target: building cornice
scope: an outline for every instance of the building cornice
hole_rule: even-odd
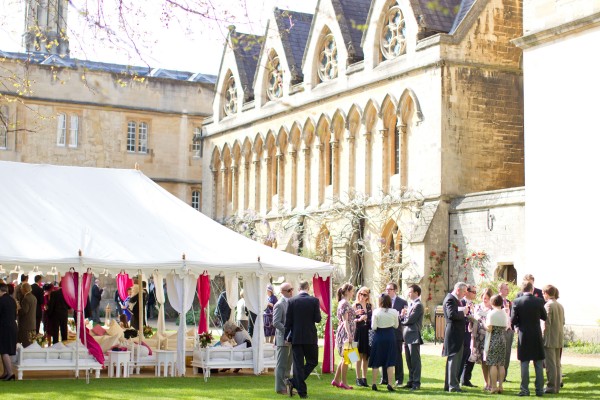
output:
[[[527,49],[541,45],[549,42],[556,41],[592,28],[600,27],[600,12],[598,12],[582,18],[572,21],[547,29],[528,34],[516,39],[513,39],[511,42],[522,49]]]

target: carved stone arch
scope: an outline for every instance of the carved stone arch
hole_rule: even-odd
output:
[[[292,144],[293,148],[294,151],[298,151],[301,149],[302,131],[302,126],[300,122],[296,121],[292,124],[292,125],[289,130],[289,135],[288,142]]]
[[[402,273],[401,269],[403,262],[403,236],[396,221],[390,219],[384,226],[381,235],[381,241],[382,245],[381,250],[381,267],[383,272],[389,274],[390,281],[396,282],[401,289],[402,285]]]
[[[255,137],[252,150],[258,155],[262,154],[262,153],[265,148],[264,149],[265,140],[262,134],[261,133],[257,133]]]
[[[362,123],[368,131],[374,126],[376,121],[380,114],[381,109],[379,104],[373,99],[369,99],[365,106],[362,116]]]
[[[337,109],[333,115],[331,119],[331,123],[330,128],[332,135],[335,134],[337,140],[341,140],[343,136],[345,129],[347,125],[347,117],[341,109]]]
[[[233,144],[232,147],[232,159],[236,162],[233,164],[238,165],[239,165],[241,157],[241,145],[238,139],[236,139]]]
[[[314,141],[315,133],[316,129],[316,125],[313,119],[309,117],[308,117],[305,122],[302,131],[302,140],[307,148],[310,148]]]
[[[225,167],[229,168],[231,165],[232,160],[231,153],[231,149],[229,144],[226,142],[223,146],[222,151],[222,160]]]
[[[271,130],[269,130],[266,135],[264,145],[265,149],[272,149],[270,148],[276,145],[276,137],[273,131]]]
[[[246,137],[244,140],[241,150],[243,156],[245,160],[245,162],[251,162],[252,160],[252,154],[253,144],[250,138]]]
[[[331,122],[331,118],[325,114],[321,114],[317,123],[316,130],[316,136],[319,144],[324,144],[329,142],[330,132],[331,126],[332,126]]]
[[[279,131],[277,135],[276,142],[277,147],[279,148],[281,152],[285,152],[287,148],[288,142],[289,134],[286,128],[282,126]]]
[[[360,129],[360,125],[362,124],[363,116],[363,112],[357,104],[353,104],[348,113],[346,125],[346,128],[350,136],[354,138]]]
[[[424,118],[419,101],[416,95],[412,89],[406,88],[402,94],[399,100],[397,113],[400,117],[402,121],[406,122],[407,118],[406,111],[410,109],[410,103],[411,101],[415,115],[417,125],[424,120]]]
[[[221,153],[220,149],[216,146],[214,146],[213,151],[211,157],[211,168],[214,170],[218,170],[220,169],[221,157]]]
[[[381,107],[379,111],[378,116],[379,118],[383,118],[386,111],[386,110],[391,109],[395,111],[393,112],[396,112],[398,103],[394,97],[394,96],[390,94],[386,94],[381,104]]]

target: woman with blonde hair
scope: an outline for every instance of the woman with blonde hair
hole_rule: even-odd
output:
[[[355,323],[355,317],[354,310],[351,305],[350,301],[354,295],[354,287],[350,283],[346,283],[339,288],[337,292],[338,306],[337,310],[338,326],[336,334],[336,343],[341,359],[336,369],[335,375],[331,385],[348,390],[353,388],[347,384],[348,361],[344,358],[344,348],[351,347],[354,339]]]
[[[356,327],[354,341],[358,343],[357,347],[359,354],[359,359],[356,363],[356,382],[357,386],[368,387],[366,376],[368,367],[368,360],[370,352],[369,336],[371,331],[372,307],[370,300],[370,289],[364,286],[357,291],[356,301],[354,305],[356,317],[355,316]]]
[[[24,282],[20,287],[22,295],[22,298],[19,304],[20,306],[18,310],[18,342],[22,344],[23,347],[27,347],[32,343],[31,336],[36,334],[35,330],[36,328],[36,314],[37,300],[32,293],[32,289],[30,283]]]

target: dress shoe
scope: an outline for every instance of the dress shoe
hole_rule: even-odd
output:
[[[451,392],[456,392],[460,393],[465,392],[465,391],[459,388],[452,388],[448,391]]]
[[[520,397],[526,397],[530,396],[530,394],[526,392],[519,392],[518,395]]]
[[[414,386],[411,384],[407,384],[401,387],[404,389],[410,389]]]
[[[387,380],[383,380],[383,379],[378,383],[381,385],[387,385],[388,383],[388,381]]]
[[[13,374],[9,376],[8,376],[2,380],[6,381],[15,380],[15,375]]]
[[[369,387],[368,382],[367,384],[367,380],[366,378],[362,378],[360,379],[361,385],[359,386],[365,387]]]
[[[403,384],[402,381],[397,381],[399,380],[395,381],[395,387],[402,387]]]
[[[285,380],[286,387],[286,391],[289,397],[291,397],[294,395],[293,390],[293,382],[289,378]]]
[[[467,382],[462,383],[462,386],[471,387],[478,387],[476,386],[469,381],[465,381]]]
[[[391,392],[395,391],[394,387],[392,387],[392,386],[388,384],[387,386],[387,390]]]
[[[415,391],[420,390],[420,386],[414,385],[413,385],[410,390],[413,391]]]
[[[539,397],[543,397],[544,393],[542,392],[536,392],[536,396]]]
[[[378,391],[378,388],[376,384],[372,384],[371,388],[372,388],[373,391]]]
[[[299,394],[299,397],[302,398],[308,398],[308,395],[306,394]]]
[[[288,395],[288,394],[287,390],[284,390],[276,392],[281,395]]]

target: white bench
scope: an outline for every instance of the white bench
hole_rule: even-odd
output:
[[[86,375],[91,371],[95,371],[95,377],[99,379],[102,366],[85,348],[79,348],[79,360],[77,360],[76,349],[67,347],[59,349],[47,348],[41,348],[38,346],[23,348],[19,346],[17,349],[16,361],[14,367],[17,373],[17,380],[23,380],[23,371],[72,371],[74,372],[85,371]]]
[[[202,368],[205,382],[210,376],[210,370],[214,369],[229,368],[233,369],[250,368],[254,368],[253,352],[253,348],[244,348],[242,349],[218,346],[214,347],[201,348],[197,347],[194,351],[192,364],[193,370],[195,376],[198,368]],[[276,360],[275,345],[265,343],[263,346],[264,362],[264,368],[275,368]]]

